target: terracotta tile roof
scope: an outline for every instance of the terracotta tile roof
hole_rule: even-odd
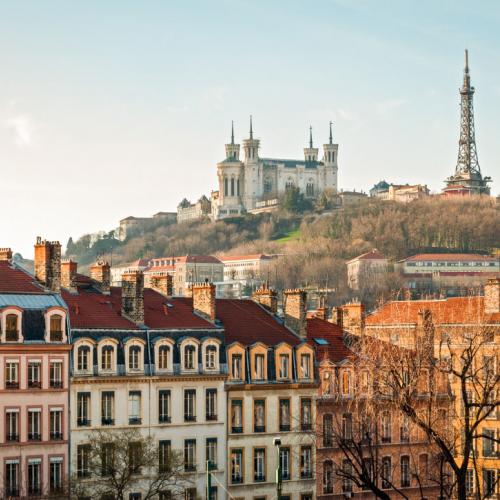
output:
[[[212,263],[214,264],[221,263],[221,261],[215,257],[210,255],[188,255],[184,256],[181,256],[177,258],[176,257],[176,262],[197,263]]]
[[[139,329],[136,325],[121,315],[121,287],[112,287],[110,295],[105,295],[92,288],[79,288],[79,294],[71,294],[63,289],[62,296],[69,308],[71,328],[94,329]],[[212,329],[213,325],[193,313],[192,306],[183,299],[175,298],[167,298],[151,289],[144,289],[144,309],[145,325],[151,329],[170,329],[195,328]]]
[[[387,258],[376,249],[373,249],[373,250],[360,255],[354,258],[347,262],[352,262],[358,260],[380,260],[385,259]]]
[[[286,342],[291,345],[296,345],[300,343],[302,339],[292,333],[274,316],[269,313],[259,305],[251,300],[216,299],[216,316],[222,322],[225,329],[225,335],[226,343],[239,342],[245,345],[250,345],[256,342],[260,341],[269,346],[273,346],[282,342]]]
[[[24,270],[14,265],[7,261],[0,261],[0,293],[45,293],[39,284],[37,284],[34,277]]]
[[[149,264],[149,259],[142,258],[128,263],[119,264],[115,266],[113,266],[113,268],[124,269],[124,268],[128,268],[132,269],[142,267],[147,267]]]
[[[227,261],[248,260],[257,260],[272,259],[276,257],[277,256],[272,255],[262,254],[251,254],[247,255],[231,255],[223,256],[219,257],[219,260],[223,262]]]
[[[426,309],[431,310],[433,317],[434,324],[468,324],[482,322],[498,322],[500,319],[500,314],[491,315],[485,318],[483,310],[483,297],[477,296],[475,297],[464,297],[450,298],[443,300],[392,301],[385,304],[380,308],[372,313],[366,316],[365,323],[368,326],[386,325],[413,324],[417,323],[418,315],[419,311]]]
[[[406,258],[400,262],[415,261],[482,261],[495,262],[498,260],[495,258],[487,255],[475,254],[451,253],[449,254],[430,254],[419,254]]]
[[[354,353],[345,346],[342,328],[337,325],[322,319],[316,318],[307,319],[307,337],[308,341],[316,350],[316,357],[318,362],[328,359],[333,362],[338,362],[347,359],[353,359]],[[320,341],[321,343],[316,342],[315,339]],[[320,340],[328,342],[325,344]]]

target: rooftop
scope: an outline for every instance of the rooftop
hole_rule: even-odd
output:
[[[15,264],[12,264],[8,261],[0,261],[0,293],[28,293],[43,294],[44,292],[43,288],[37,283],[34,277],[26,271]]]
[[[353,262],[359,260],[386,260],[387,258],[376,249],[374,249],[370,251],[360,255],[348,261],[348,263]]]
[[[448,254],[444,253],[438,253],[434,254],[430,253],[424,254],[418,254],[404,259],[399,262],[418,261],[477,261],[498,262],[498,259],[487,255],[476,254],[456,253],[452,253]]]

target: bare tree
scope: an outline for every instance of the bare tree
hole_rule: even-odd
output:
[[[172,452],[169,446],[155,443],[151,437],[145,437],[136,429],[127,429],[123,430],[97,430],[90,433],[88,441],[77,449],[77,472],[70,482],[73,498],[100,498],[124,500],[129,492],[141,492],[143,500],[147,500],[169,494],[171,498],[181,494],[190,483],[184,474],[182,455],[178,452]]]

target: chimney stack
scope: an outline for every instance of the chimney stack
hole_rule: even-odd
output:
[[[53,292],[59,293],[61,284],[61,244],[57,241],[50,242],[37,237],[35,248],[34,267],[36,279],[47,288]]]
[[[364,326],[364,312],[365,310],[364,305],[359,302],[353,302],[341,306],[342,327],[351,332],[360,333]]]
[[[488,280],[484,287],[484,314],[491,314],[500,313],[500,278],[492,278]]]
[[[342,309],[341,307],[333,307],[332,310],[332,315],[330,320],[329,321],[334,324],[338,325],[341,328],[343,328]]]
[[[122,298],[122,315],[137,324],[144,324],[144,277],[142,271],[127,271],[122,276],[122,288],[121,292]]]
[[[11,248],[0,248],[0,261],[6,261],[10,262],[12,259],[12,252]]]
[[[108,262],[102,260],[98,260],[95,264],[91,266],[90,271],[90,276],[95,282],[101,293],[106,294],[110,294],[110,287],[111,281],[110,266]]]
[[[258,303],[269,311],[275,315],[277,314],[278,302],[277,291],[268,287],[267,283],[264,283],[261,288],[255,290],[252,296],[253,300]]]
[[[77,291],[76,281],[77,267],[77,262],[72,261],[71,259],[61,261],[61,287],[65,288],[71,293],[76,293]]]
[[[307,294],[304,290],[298,289],[290,289],[284,291],[284,297],[285,303],[284,307],[285,325],[302,338],[307,337],[307,322],[306,318],[307,306]]]
[[[212,323],[215,323],[216,315],[216,299],[215,301],[216,290],[215,285],[211,283],[206,282],[204,283],[196,283],[192,285],[193,308],[194,312]]]
[[[173,295],[173,276],[168,274],[163,275],[150,276],[150,287],[165,296],[170,297]]]

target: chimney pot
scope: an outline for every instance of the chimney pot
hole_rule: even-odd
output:
[[[11,248],[0,248],[0,261],[9,261],[9,263],[12,259],[12,252]]]
[[[273,314],[277,314],[278,303],[278,299],[276,290],[269,288],[265,283],[261,288],[255,290],[252,296],[253,300],[268,310]]]
[[[122,298],[122,307],[121,309],[122,315],[128,318],[136,324],[144,324],[144,274],[140,271],[128,271],[122,275],[122,288],[121,292]]]
[[[77,262],[68,259],[61,262],[61,287],[65,288],[71,293],[76,293],[77,291],[76,281],[77,267]]]
[[[285,306],[284,310],[285,318],[285,325],[302,338],[307,337],[307,321],[306,317],[307,309],[307,294],[304,290],[298,289],[290,289],[284,291],[285,301]]]
[[[90,268],[90,277],[94,280],[97,287],[103,294],[109,294],[110,292],[111,279],[110,266],[108,262],[99,260]]]
[[[61,244],[57,241],[50,242],[37,237],[35,248],[35,256],[34,260],[35,276],[38,281],[51,291],[58,293],[60,292],[61,280]]]
[[[170,298],[173,294],[173,276],[169,274],[165,274],[163,275],[154,275],[150,277],[150,287],[156,291]]]
[[[192,285],[193,308],[194,312],[201,316],[212,323],[215,323],[216,315],[216,289],[214,284],[205,282],[203,283],[197,283]]]

